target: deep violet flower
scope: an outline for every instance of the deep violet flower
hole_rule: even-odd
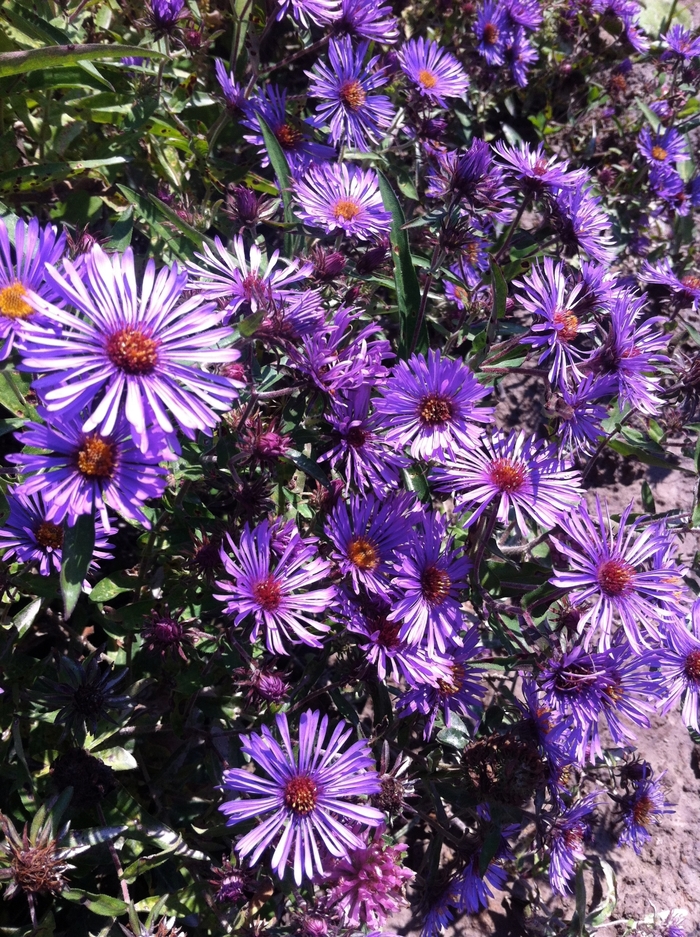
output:
[[[668,44],[669,48],[663,55],[662,58],[674,55],[678,56],[686,64],[696,57],[700,57],[700,36],[693,37],[692,32],[680,23],[674,23],[665,35],[659,37]]]
[[[586,177],[582,176],[573,188],[568,187],[559,191],[554,198],[552,204],[552,222],[568,251],[585,252],[593,260],[608,266],[615,257],[614,242],[611,235],[611,224],[609,216],[602,207],[600,198],[595,195]]]
[[[546,156],[542,143],[533,148],[530,144],[523,142],[518,146],[510,146],[500,140],[493,145],[493,149],[502,160],[506,174],[516,180],[525,190],[535,195],[548,191],[554,191],[575,186],[578,180],[578,173],[568,170],[568,161]]]
[[[649,829],[652,824],[660,825],[662,816],[674,813],[673,805],[666,800],[665,792],[661,782],[666,772],[662,772],[658,778],[654,778],[651,766],[643,761],[636,769],[642,773],[642,777],[634,782],[632,788],[618,803],[618,819],[622,822],[623,828],[618,839],[618,846],[630,845],[639,856],[643,847],[653,837]]]
[[[234,624],[238,625],[251,615],[254,619],[251,641],[263,636],[270,653],[289,654],[288,645],[301,643],[317,648],[322,646],[321,636],[329,630],[329,626],[310,616],[322,613],[335,601],[334,587],[317,587],[329,571],[329,564],[320,558],[314,544],[306,542],[299,536],[292,536],[280,556],[272,550],[273,532],[267,520],[252,529],[246,523],[237,546],[228,535],[228,543],[232,556],[222,547],[221,554],[223,565],[231,580],[218,580],[216,584],[223,591],[214,597],[225,603],[227,615],[235,615]]]
[[[331,143],[338,145],[346,145],[362,151],[368,151],[370,143],[378,143],[394,119],[395,109],[388,96],[373,93],[376,89],[385,85],[388,80],[385,69],[376,68],[380,55],[375,55],[365,63],[369,40],[362,41],[355,49],[349,36],[330,40],[327,63],[318,61],[312,71],[306,73],[310,79],[308,95],[322,100],[315,111],[319,124],[329,124]]]
[[[233,79],[233,73],[228,71],[223,61],[217,59],[215,63],[215,69],[217,77],[227,109],[232,113],[236,113],[243,109],[246,100],[244,89]]]
[[[333,25],[334,31],[345,33],[381,43],[390,44],[396,43],[399,38],[398,24],[390,4],[384,3],[379,0],[341,0],[341,16]]]
[[[597,498],[593,517],[583,502],[579,508],[558,520],[565,537],[552,536],[552,540],[560,554],[569,561],[570,571],[556,570],[550,582],[560,588],[571,590],[568,599],[582,611],[577,627],[587,649],[596,637],[600,650],[610,647],[616,626],[620,624],[634,650],[640,653],[651,637],[655,645],[661,638],[662,624],[672,623],[684,614],[683,599],[685,587],[677,567],[652,563],[658,552],[667,546],[672,537],[660,524],[642,524],[643,518],[629,521],[633,502],[625,509],[615,530],[609,515]]]
[[[171,33],[177,25],[188,13],[184,0],[149,0],[147,7],[147,18],[154,32],[158,36]]]
[[[478,10],[474,27],[474,32],[477,40],[476,49],[489,66],[499,66],[504,64],[506,42],[509,38],[510,31],[507,12],[504,6],[495,0],[485,0]]]
[[[471,451],[464,451],[432,469],[429,476],[438,491],[456,492],[458,504],[461,508],[475,509],[465,524],[470,527],[492,503],[500,524],[507,525],[512,507],[518,529],[524,537],[528,537],[527,518],[544,527],[553,527],[579,503],[581,496],[580,475],[561,460],[554,446],[514,431],[506,437],[500,430]]]
[[[550,884],[556,893],[562,895],[572,894],[572,883],[578,863],[586,858],[581,846],[590,832],[590,817],[598,804],[600,793],[594,792],[580,799],[553,817],[547,819],[547,830],[545,841],[550,855],[549,874]]]
[[[472,211],[484,213],[490,219],[504,221],[509,219],[513,201],[510,187],[506,184],[503,169],[493,158],[492,150],[488,143],[476,138],[464,152],[449,151],[440,154],[435,167],[428,170],[426,196],[441,199],[457,197],[465,202]]]
[[[344,163],[313,165],[303,177],[294,184],[294,193],[301,220],[313,227],[319,227],[330,233],[341,231],[364,240],[388,232],[391,224],[391,214],[384,209],[376,172]]]
[[[673,163],[690,159],[684,138],[673,127],[660,134],[653,134],[649,128],[644,128],[640,133],[638,139],[638,148],[647,161],[653,164],[660,164]]]
[[[278,0],[279,8],[276,19],[281,20],[288,12],[296,20],[307,28],[312,24],[326,25],[337,19],[340,15],[339,0]]]
[[[573,454],[578,453],[584,455],[590,453],[597,442],[604,434],[602,423],[608,416],[608,407],[595,402],[603,397],[612,395],[616,389],[616,382],[608,377],[594,379],[592,375],[587,375],[573,391],[566,384],[559,384],[558,395],[552,407],[552,414],[559,420],[556,432],[560,440],[562,452]]]
[[[408,362],[400,361],[393,370],[391,377],[378,388],[382,396],[375,401],[375,409],[381,415],[388,430],[386,438],[392,444],[403,447],[409,446],[412,458],[442,459],[474,446],[482,433],[479,423],[490,423],[493,418],[493,408],[475,405],[490,393],[490,389],[479,384],[471,370],[460,361],[442,358],[439,350],[430,350],[427,359],[421,354],[412,356]]]
[[[42,494],[46,509],[46,519],[58,524],[66,517],[72,526],[79,516],[94,512],[99,515],[105,532],[112,533],[107,510],[107,505],[127,519],[139,522],[148,528],[150,524],[142,509],[146,499],[160,497],[165,487],[166,470],[159,465],[164,444],[157,431],[151,433],[152,444],[144,451],[134,444],[128,424],[121,417],[110,434],[87,433],[81,429],[81,420],[63,418],[60,423],[28,424],[16,437],[22,445],[48,451],[38,454],[23,452],[9,455],[7,459],[17,465],[20,471],[28,476],[16,490],[27,496]],[[49,417],[41,407],[38,415]]]
[[[539,0],[505,0],[504,5],[507,11],[508,16],[512,23],[531,31],[537,30],[541,25],[543,20],[543,16]]]
[[[465,71],[454,56],[435,42],[427,42],[423,37],[405,42],[398,53],[399,65],[420,95],[427,97],[429,101],[442,107],[447,107],[446,98],[465,98],[469,82]]]
[[[84,433],[97,429],[104,435],[111,434],[123,413],[144,453],[149,449],[148,426],[153,421],[167,435],[176,432],[171,417],[191,439],[198,429],[210,435],[219,418],[215,411],[228,410],[237,394],[233,380],[206,371],[203,366],[236,361],[240,355],[236,349],[215,347],[233,333],[227,328],[216,328],[224,314],[195,296],[181,302],[188,275],[175,266],[157,271],[151,259],[138,286],[132,250],[106,255],[98,245],[82,261],[79,269],[65,260],[65,277],[49,266],[47,273],[60,296],[77,311],[64,310],[32,293],[31,304],[63,327],[61,337],[30,323],[22,344],[22,370],[48,372],[33,383],[49,412],[75,417],[86,407],[94,408],[83,424]]]
[[[681,277],[674,272],[670,259],[666,257],[661,259],[653,264],[647,261],[639,275],[639,279],[647,283],[666,286],[685,304],[692,305],[696,310],[700,305],[700,276],[693,274],[687,274]]]
[[[662,647],[656,651],[660,673],[664,688],[664,694],[658,710],[665,715],[682,701],[681,713],[684,724],[696,732],[700,732],[700,600],[696,600],[692,607],[691,617],[692,629],[688,630],[682,623],[675,623],[667,628]]]
[[[22,563],[37,564],[39,572],[43,577],[55,572],[60,572],[62,560],[63,526],[47,519],[48,510],[40,493],[29,495],[11,487],[7,492],[9,507],[9,514],[0,530],[0,550],[4,551],[3,558],[6,563],[12,560]],[[112,559],[112,548],[99,516],[95,518],[95,540],[90,570],[98,569],[97,559]]]
[[[505,49],[505,62],[510,68],[513,79],[519,87],[524,88],[527,84],[528,67],[539,59],[539,54],[537,50],[530,42],[524,28],[518,27],[515,31],[511,42]]]
[[[36,322],[47,328],[52,328],[52,320],[36,310],[28,301],[28,294],[32,292],[46,299],[55,299],[53,285],[46,279],[45,272],[46,265],[59,263],[64,253],[66,241],[65,234],[57,235],[56,229],[51,226],[40,227],[38,220],[34,218],[26,224],[21,218],[17,220],[14,233],[14,249],[10,244],[7,228],[4,221],[0,218],[0,343],[0,360],[6,359],[12,352],[16,335],[21,334],[29,321]]]
[[[364,842],[344,821],[354,821],[364,827],[380,825],[385,817],[382,812],[355,799],[379,793],[381,788],[374,760],[364,739],[342,751],[353,731],[346,723],[338,723],[328,737],[328,717],[307,709],[300,717],[298,749],[293,746],[286,714],[280,713],[274,718],[282,741],[281,746],[266,726],[258,733],[241,736],[242,749],[269,777],[262,777],[240,769],[228,769],[223,776],[223,788],[238,795],[245,793],[251,795],[247,800],[238,796],[222,804],[219,809],[227,816],[229,825],[257,817],[267,817],[237,843],[236,850],[242,858],[250,855],[250,864],[254,866],[264,851],[277,840],[271,862],[272,869],[282,879],[291,853],[294,881],[300,886],[302,879],[324,874],[324,853],[340,859],[346,857],[351,849],[362,849]]]

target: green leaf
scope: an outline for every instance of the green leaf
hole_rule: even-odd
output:
[[[655,514],[656,510],[654,497],[651,489],[646,479],[642,481],[641,492],[641,499],[645,511],[650,514]]]
[[[270,163],[277,178],[284,207],[284,213],[285,221],[292,222],[296,220],[293,213],[291,197],[292,181],[288,161],[279,142],[263,117],[258,114],[257,118],[261,131]]]
[[[74,65],[81,62],[110,58],[120,59],[125,56],[136,56],[163,59],[168,58],[164,53],[138,46],[102,44],[79,44],[50,46],[37,49],[16,51],[0,53],[0,78],[53,67]]]
[[[130,204],[134,206],[138,214],[147,224],[153,235],[160,238],[174,255],[181,261],[186,261],[190,259],[186,249],[186,243],[163,225],[159,217],[159,212],[149,199],[142,196],[125,186],[118,183],[117,187]]]
[[[443,744],[447,744],[456,749],[463,750],[470,741],[470,737],[462,730],[455,727],[441,729],[437,736],[437,740]]]
[[[216,250],[216,245],[214,241],[183,220],[177,213],[154,195],[149,192],[148,199],[165,218],[185,235],[192,242],[201,249],[205,242],[212,250]],[[119,186],[120,189],[124,190],[124,186]]]
[[[61,592],[64,600],[64,616],[65,620],[69,619],[75,608],[82,590],[82,584],[93,556],[95,535],[95,525],[94,514],[85,514],[79,516],[73,526],[69,526],[68,522],[64,520],[62,552],[62,563],[60,575]]]
[[[100,894],[94,894],[76,889],[66,889],[60,894],[63,898],[86,907],[93,913],[102,916],[116,918],[126,913],[128,909],[128,905],[123,900],[106,895]]]
[[[101,750],[93,753],[99,756],[100,760],[110,767],[115,771],[119,771],[134,770],[138,768],[138,764],[134,756],[127,750],[119,745],[111,748]]]
[[[405,219],[401,206],[390,184],[384,175],[379,171],[378,178],[384,207],[391,215],[392,219],[390,235],[399,313],[399,357],[408,358],[412,344],[417,352],[426,352],[428,347],[427,325],[424,319],[420,326],[420,332],[414,340],[414,334],[418,325],[418,319],[421,302],[420,286],[411,255],[407,233],[404,229]]]
[[[96,603],[103,603],[111,600],[120,594],[132,591],[137,587],[138,581],[136,577],[130,577],[123,573],[118,573],[110,577],[106,577],[99,581],[92,590],[89,596],[90,600]]]
[[[251,338],[256,332],[262,323],[265,315],[265,311],[260,311],[250,315],[239,321],[238,326],[238,331],[242,338]]]
[[[36,598],[23,608],[12,620],[12,625],[17,629],[18,635],[20,639],[32,625],[40,611],[44,600],[40,598]]]
[[[635,102],[645,118],[655,132],[658,133],[661,126],[661,121],[658,115],[653,112],[641,99],[637,98]]]
[[[133,207],[130,207],[120,215],[118,220],[113,226],[109,243],[109,249],[116,251],[122,252],[130,245],[133,232]]]
[[[34,408],[25,400],[30,388],[30,383],[27,375],[20,374],[10,367],[0,371],[0,404],[16,417],[35,417]]]
[[[293,449],[288,449],[284,457],[288,461],[296,465],[299,469],[319,482],[330,491],[331,485],[327,476],[319,466],[305,455]]]

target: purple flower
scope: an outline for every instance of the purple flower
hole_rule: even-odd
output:
[[[550,854],[549,877],[551,886],[557,894],[567,895],[572,893],[571,881],[575,874],[578,863],[586,858],[581,846],[591,831],[589,818],[598,804],[599,792],[593,792],[580,799],[554,817],[547,819],[548,830],[545,839]]]
[[[514,431],[508,437],[499,431],[489,439],[483,439],[480,447],[470,451],[463,451],[441,466],[432,469],[429,476],[438,491],[456,492],[460,508],[475,509],[465,524],[470,527],[492,503],[500,524],[507,525],[512,507],[518,529],[524,537],[529,537],[526,517],[544,527],[553,527],[579,503],[581,496],[580,475],[559,458],[554,447]]]
[[[430,350],[427,359],[421,354],[412,356],[408,362],[400,361],[393,370],[391,377],[379,389],[382,396],[375,401],[375,410],[384,417],[384,425],[388,427],[387,441],[402,447],[409,446],[412,458],[441,459],[454,455],[464,448],[472,448],[483,432],[477,424],[491,422],[493,418],[493,407],[476,407],[477,402],[489,395],[490,389],[479,384],[471,370],[460,361],[441,358],[440,351]]]
[[[433,41],[428,42],[423,37],[405,42],[399,51],[398,58],[401,68],[421,96],[427,97],[429,101],[442,107],[447,107],[445,98],[464,98],[467,92],[469,82],[465,71],[455,57]]]
[[[60,572],[62,560],[63,526],[47,519],[48,510],[40,492],[30,496],[15,487],[7,490],[9,514],[0,530],[0,550],[4,550],[3,558],[6,563],[14,558],[21,563],[37,563],[41,576],[47,576],[54,572]],[[97,559],[111,559],[113,548],[99,517],[95,517],[95,541],[90,570],[98,569]]]
[[[594,446],[603,435],[602,423],[608,416],[608,407],[594,402],[600,398],[614,394],[617,383],[609,377],[597,378],[587,375],[573,391],[564,384],[560,384],[558,391],[559,395],[553,407],[553,415],[558,418],[557,434],[559,438],[562,452],[573,454],[589,454]]]
[[[577,629],[584,637],[584,645],[587,649],[597,635],[600,650],[610,647],[616,623],[621,624],[634,651],[642,652],[648,635],[656,642],[660,641],[662,623],[671,623],[683,614],[682,598],[684,593],[683,581],[675,567],[664,565],[657,566],[653,561],[659,551],[665,549],[672,538],[659,524],[644,523],[642,518],[629,522],[633,502],[623,512],[616,530],[597,497],[595,517],[591,517],[585,504],[581,503],[577,512],[562,517],[558,521],[566,537],[550,537],[557,549],[569,561],[570,571],[556,571],[550,582],[560,588],[571,590],[569,600],[583,610]]]
[[[505,62],[510,68],[513,79],[519,87],[526,87],[528,67],[539,59],[539,55],[537,49],[531,45],[524,29],[520,26],[515,32],[511,44],[505,49]]]
[[[233,73],[228,71],[222,60],[218,59],[215,62],[215,69],[217,78],[228,110],[232,113],[236,113],[243,109],[246,102],[244,89],[234,80]]]
[[[382,3],[381,0],[341,0],[341,17],[332,24],[335,31],[348,33],[352,35],[387,44],[392,44],[398,41],[399,37],[398,23],[389,4]]]
[[[481,850],[476,851],[467,863],[465,867],[453,880],[453,892],[456,910],[468,914],[477,914],[484,908],[488,907],[489,901],[493,896],[492,888],[498,891],[504,890],[508,876],[505,870],[499,863],[503,861],[513,861],[515,858],[503,834],[500,843],[482,875],[480,868],[481,862]],[[519,827],[506,827],[509,834],[517,832]]]
[[[250,864],[254,866],[264,851],[279,837],[271,861],[272,868],[281,879],[285,873],[288,859],[293,852],[293,874],[297,886],[306,877],[324,873],[323,860],[326,854],[339,858],[345,858],[351,849],[361,849],[365,844],[346,822],[354,821],[362,826],[379,826],[384,818],[382,811],[356,802],[356,798],[380,793],[380,784],[366,740],[357,741],[344,751],[343,746],[353,733],[346,723],[339,723],[328,738],[328,717],[308,709],[300,718],[298,750],[292,745],[286,713],[276,715],[276,724],[283,743],[281,747],[265,725],[260,732],[241,736],[243,752],[264,770],[267,779],[237,768],[224,771],[223,787],[230,791],[253,795],[247,799],[236,798],[225,802],[219,808],[228,818],[228,826],[263,815],[267,817],[239,840],[236,850],[242,858],[251,855]]]
[[[611,227],[609,216],[601,206],[601,200],[593,194],[592,188],[585,178],[581,178],[574,188],[562,189],[555,197],[552,206],[553,212],[552,221],[566,249],[576,251],[583,251],[601,264],[609,265],[615,257],[614,243],[610,231]]]
[[[657,163],[652,165],[649,174],[649,181],[652,190],[671,212],[681,217],[689,214],[691,206],[698,204],[693,199],[691,182],[687,187],[677,170],[665,163]]]
[[[508,16],[512,23],[531,31],[537,30],[541,26],[543,18],[542,12],[540,8],[539,0],[505,0],[504,5],[507,11]]]
[[[631,846],[638,856],[642,853],[642,848],[652,837],[649,827],[652,823],[659,825],[661,816],[675,812],[672,805],[666,799],[661,782],[666,772],[662,772],[657,779],[653,778],[651,766],[643,762],[642,778],[634,782],[633,789],[619,801],[618,809],[623,828],[618,840],[618,846]]]
[[[150,498],[158,498],[164,491],[166,470],[159,465],[163,444],[157,432],[151,432],[151,445],[144,451],[136,447],[132,439],[129,426],[123,418],[118,419],[111,432],[104,435],[82,431],[80,420],[64,418],[59,425],[30,423],[16,437],[22,445],[49,451],[38,454],[23,452],[9,455],[8,460],[19,466],[22,473],[29,475],[15,491],[27,496],[42,494],[46,509],[46,519],[58,524],[66,517],[71,527],[80,515],[94,513],[99,514],[105,533],[113,533],[107,511],[107,505],[124,517],[151,527],[143,509],[144,502]],[[41,407],[38,415],[48,417]]]
[[[152,28],[156,34],[167,34],[172,32],[180,20],[187,16],[189,12],[185,6],[184,0],[149,0],[148,5],[148,19]]]
[[[681,623],[675,623],[667,628],[661,649],[657,651],[658,664],[665,691],[664,696],[659,707],[661,713],[666,714],[682,700],[682,717],[685,724],[696,732],[700,732],[700,600],[696,600],[692,607],[692,631],[687,630]]]
[[[312,166],[303,177],[294,184],[294,192],[301,220],[313,227],[320,227],[328,233],[343,231],[348,235],[366,240],[389,231],[391,224],[391,214],[384,209],[376,173],[372,170],[365,170],[353,165],[334,163]]]
[[[329,124],[331,143],[345,145],[367,152],[370,143],[378,143],[392,122],[395,114],[395,109],[388,96],[370,93],[377,88],[385,85],[387,81],[386,70],[377,68],[378,54],[363,64],[369,45],[369,40],[362,41],[355,49],[349,36],[331,40],[329,45],[328,64],[319,61],[311,72],[306,73],[310,79],[308,94],[323,101],[315,111],[319,124]]]
[[[83,260],[79,269],[65,260],[66,277],[50,267],[46,270],[60,296],[78,311],[64,310],[32,294],[32,305],[64,327],[61,338],[30,323],[22,345],[22,370],[49,372],[32,384],[44,401],[49,412],[76,417],[86,406],[95,407],[82,426],[86,434],[97,428],[104,435],[111,434],[123,413],[144,453],[149,449],[147,426],[153,419],[165,434],[176,432],[167,411],[191,439],[197,429],[210,435],[219,418],[214,411],[229,409],[237,394],[232,380],[205,371],[202,366],[238,360],[238,350],[215,347],[232,334],[228,328],[215,328],[223,316],[212,304],[203,306],[198,295],[179,303],[188,277],[175,266],[155,272],[155,263],[150,259],[138,289],[132,249],[106,256],[98,245]]]
[[[448,269],[467,287],[455,284],[448,280],[444,283],[446,296],[458,304],[459,308],[464,308],[469,299],[468,291],[477,289],[483,283],[483,275],[488,268],[489,256],[488,249],[493,243],[485,239],[469,236],[461,246],[459,260]]]
[[[289,12],[299,23],[308,28],[313,24],[326,25],[336,20],[340,16],[339,0],[278,0],[279,8],[276,20],[280,20]]]
[[[663,54],[662,58],[674,54],[683,60],[684,64],[690,64],[691,60],[696,57],[700,57],[700,36],[693,37],[691,31],[679,23],[674,23],[665,35],[659,37],[669,45],[669,51]]]
[[[282,148],[294,174],[302,172],[312,163],[326,161],[334,158],[336,154],[333,148],[310,140],[308,130],[315,125],[311,118],[304,121],[293,120],[287,115],[286,106],[287,90],[269,83],[264,89],[246,103],[246,118],[240,122],[253,133],[243,135],[246,141],[258,147],[261,167],[269,165],[269,159],[257,116],[262,116]]]
[[[691,304],[695,310],[700,306],[700,276],[693,274],[687,274],[681,277],[674,273],[670,259],[666,257],[653,264],[647,261],[639,275],[639,279],[643,282],[667,286],[685,304]]]
[[[409,460],[398,452],[395,446],[387,443],[386,439],[377,433],[383,423],[378,413],[369,414],[371,388],[366,385],[346,394],[340,394],[331,400],[331,410],[326,415],[337,443],[320,457],[318,461],[329,461],[332,467],[343,474],[348,486],[353,483],[359,489],[371,488],[375,494],[381,494],[390,488],[398,488],[401,469],[410,465]]]
[[[247,523],[237,545],[227,536],[232,556],[222,547],[221,554],[223,565],[231,580],[219,580],[216,584],[223,592],[213,596],[226,604],[226,613],[234,617],[234,625],[238,625],[249,616],[255,618],[250,640],[256,641],[263,633],[267,649],[274,654],[289,654],[288,644],[304,644],[318,648],[323,646],[319,636],[328,632],[329,626],[309,616],[324,613],[335,600],[334,587],[318,587],[318,583],[326,577],[331,565],[320,558],[315,545],[303,540],[298,534],[292,537],[279,555],[273,548],[273,532],[267,520],[251,529]]]
[[[301,263],[296,260],[278,265],[279,251],[275,251],[266,262],[257,244],[252,244],[247,257],[243,238],[239,235],[233,239],[230,251],[216,235],[215,242],[218,257],[205,242],[202,246],[203,254],[194,254],[204,262],[204,266],[190,261],[187,267],[189,275],[188,288],[197,291],[203,299],[220,301],[227,300],[226,311],[231,317],[240,310],[245,314],[255,313],[260,308],[266,310],[273,305],[282,302],[294,294],[289,287],[309,278],[312,271],[312,263]]]
[[[557,191],[561,189],[574,187],[578,180],[577,173],[568,170],[568,160],[560,161],[555,156],[547,157],[541,143],[534,149],[525,141],[517,147],[508,145],[500,141],[494,144],[493,148],[503,161],[506,174],[518,182],[525,190],[535,195],[548,191]]]
[[[424,685],[413,688],[403,695],[396,703],[397,716],[402,719],[416,712],[428,717],[424,730],[424,737],[426,741],[430,739],[438,714],[442,712],[445,726],[450,727],[453,713],[478,719],[482,708],[482,701],[486,691],[482,678],[482,671],[473,664],[479,648],[478,628],[474,627],[465,634],[462,648],[458,648],[440,659],[435,655],[442,667],[449,669],[450,675],[447,679],[439,678],[436,686]]]
[[[436,648],[444,654],[451,645],[460,644],[459,633],[463,624],[460,593],[469,586],[466,578],[472,564],[455,549],[451,538],[444,543],[446,524],[445,518],[429,512],[422,520],[420,531],[409,542],[408,547],[401,552],[396,565],[398,574],[391,582],[395,594],[389,619],[401,623],[398,637],[412,645],[427,646],[427,653],[432,656]]]
[[[648,162],[654,164],[665,164],[688,160],[689,156],[684,138],[674,129],[670,128],[662,134],[653,134],[649,128],[644,128],[640,133],[638,139],[638,148]]]
[[[510,37],[510,31],[507,10],[496,0],[485,0],[484,4],[478,9],[474,30],[477,39],[476,50],[485,60],[489,66],[499,66],[504,64],[504,60],[506,42]]]
[[[372,495],[352,496],[349,507],[341,500],[336,504],[327,522],[325,530],[334,547],[331,555],[343,575],[351,577],[353,590],[358,593],[362,584],[369,592],[387,597],[389,582],[397,550],[405,544],[411,533],[410,523],[407,515],[413,508],[413,501],[405,491],[382,502]]]
[[[14,251],[11,246],[5,222],[0,219],[0,343],[0,360],[4,360],[11,354],[16,336],[22,335],[29,320],[48,328],[55,327],[50,318],[36,311],[28,300],[28,294],[32,292],[46,299],[55,299],[52,283],[46,280],[45,271],[46,265],[59,263],[65,250],[66,238],[64,233],[58,236],[53,226],[40,227],[38,220],[34,218],[27,224],[21,219],[17,220],[14,233]]]
[[[523,701],[515,700],[516,704],[524,718],[524,726],[519,729],[519,734],[525,733],[534,738],[543,755],[554,769],[559,769],[571,764],[574,758],[573,749],[572,721],[571,716],[563,714],[560,706],[553,706],[541,698],[538,688],[534,681],[528,678],[523,678],[521,686]]]
[[[505,183],[503,169],[493,159],[491,147],[484,141],[475,139],[464,153],[448,152],[441,154],[436,166],[428,171],[426,195],[432,198],[443,198],[454,196],[464,200],[474,212],[489,212],[497,220],[505,220],[510,217],[510,208],[512,204],[511,191]]]

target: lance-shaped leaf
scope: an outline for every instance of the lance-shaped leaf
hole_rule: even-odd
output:
[[[69,66],[85,61],[92,61],[106,58],[119,59],[125,56],[136,56],[162,59],[168,57],[163,53],[138,46],[101,44],[81,44],[49,46],[38,49],[16,51],[0,53],[0,78],[59,66]]]
[[[95,536],[95,523],[94,514],[85,514],[78,517],[75,524],[71,527],[65,520],[63,529],[62,562],[60,580],[61,591],[64,602],[64,616],[65,620],[69,619],[75,608],[82,590],[82,584],[93,556]]]

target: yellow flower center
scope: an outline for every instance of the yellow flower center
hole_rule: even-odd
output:
[[[342,198],[335,203],[332,210],[334,217],[338,220],[351,221],[362,211],[361,207],[356,200],[348,198]]]
[[[438,81],[437,76],[427,69],[421,69],[418,74],[418,81],[425,89],[432,89],[437,85]]]
[[[27,292],[22,284],[17,281],[0,290],[0,314],[5,317],[11,319],[27,319],[33,312],[32,308],[26,301]]]
[[[115,445],[96,434],[86,438],[77,455],[77,468],[85,477],[102,479],[112,477],[116,461]]]

